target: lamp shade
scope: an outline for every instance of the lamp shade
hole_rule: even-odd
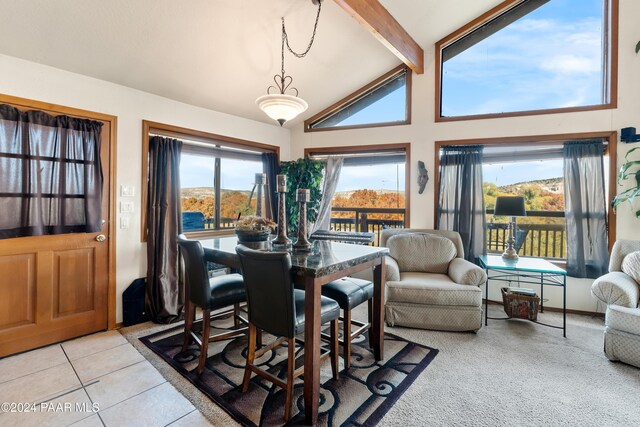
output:
[[[260,109],[264,111],[269,117],[279,122],[281,126],[286,122],[294,118],[308,108],[307,102],[300,98],[295,96],[283,94],[269,94],[259,97],[256,101],[256,103]]]
[[[499,216],[526,216],[526,212],[525,203],[524,197],[516,196],[497,196],[495,204],[494,215]]]

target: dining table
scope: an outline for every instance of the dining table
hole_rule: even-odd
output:
[[[262,242],[246,242],[240,243],[254,249],[269,251],[290,251],[292,266],[292,276],[295,283],[304,287],[305,295],[304,372],[304,399],[305,421],[309,424],[317,424],[320,395],[320,357],[321,335],[320,309],[321,289],[326,283],[369,269],[373,269],[373,285],[374,283],[372,322],[369,334],[371,346],[376,360],[384,360],[384,297],[385,255],[389,253],[387,248],[317,240],[312,240],[311,250],[305,252],[273,246],[270,241]],[[236,236],[222,236],[210,238],[199,238],[204,250],[204,260],[240,270],[240,261],[235,249],[239,242]]]

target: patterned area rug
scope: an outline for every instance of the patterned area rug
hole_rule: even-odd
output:
[[[438,350],[407,341],[391,334],[385,334],[385,361],[377,362],[368,346],[366,333],[355,339],[352,346],[351,367],[348,371],[342,368],[342,358],[340,358],[340,380],[332,380],[329,359],[322,364],[321,373],[320,403],[318,424],[328,426],[352,426],[375,425],[438,354]],[[240,423],[246,426],[270,426],[283,424],[285,391],[254,375],[247,393],[241,393],[247,342],[247,337],[210,344],[205,372],[199,378],[195,373],[199,351],[195,345],[181,353],[183,327],[179,326],[141,338],[142,342],[156,353]],[[282,378],[286,377],[286,344],[267,353],[257,360],[272,373]],[[290,425],[304,424],[303,382],[301,377],[296,380]],[[303,350],[299,347],[296,352],[298,365],[303,363]],[[269,343],[273,337],[264,334],[263,343]]]

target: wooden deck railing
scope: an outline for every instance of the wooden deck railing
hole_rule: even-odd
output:
[[[518,233],[516,241],[516,248],[520,256],[529,256],[560,259],[566,258],[566,230],[564,222],[564,211],[527,211],[527,223],[521,222],[517,224]],[[508,224],[504,222],[490,222],[493,218],[493,210],[487,210],[487,252],[499,253],[503,251],[508,235]],[[539,219],[540,223],[532,223],[531,218]],[[552,218],[555,223],[544,223],[541,221],[548,221]]]
[[[350,212],[353,214],[346,218],[331,217],[331,229],[337,231],[352,231],[373,232],[375,235],[374,245],[379,246],[380,231],[385,228],[404,228],[405,209],[401,208],[368,208],[334,207],[331,212]],[[399,215],[403,219],[396,219]],[[371,218],[371,216],[376,216],[376,218]]]

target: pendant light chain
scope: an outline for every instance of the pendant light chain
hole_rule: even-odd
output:
[[[309,43],[305,51],[301,53],[297,53],[290,47],[287,33],[286,31],[284,17],[282,17],[282,31],[283,45],[285,44],[290,53],[299,58],[305,57],[310,50],[314,42],[316,32],[318,25],[321,8],[322,0],[318,1],[318,9],[315,21],[312,35]]]

